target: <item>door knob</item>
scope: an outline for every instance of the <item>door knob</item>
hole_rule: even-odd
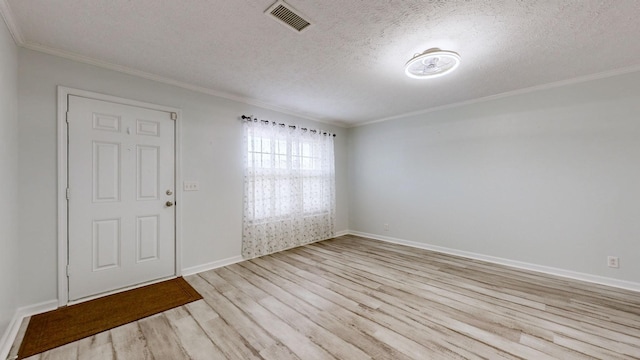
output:
[[[167,201],[166,204],[167,207],[170,207],[174,205],[174,203],[170,201]]]

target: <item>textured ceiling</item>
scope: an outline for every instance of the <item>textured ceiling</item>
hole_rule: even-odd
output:
[[[323,121],[352,125],[521,89],[613,70],[632,68],[640,65],[640,1],[634,0],[501,0],[469,1],[404,0],[287,0],[314,24],[301,34],[291,30],[263,13],[276,0],[49,0],[0,0],[8,3],[22,46],[70,53],[221,93],[229,97],[247,99]],[[462,56],[462,64],[455,73],[429,81],[409,79],[403,74],[403,64],[415,54],[434,47],[456,51]]]

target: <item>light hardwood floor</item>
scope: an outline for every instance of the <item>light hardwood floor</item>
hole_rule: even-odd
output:
[[[204,299],[29,358],[33,360],[58,359],[332,359],[519,359],[640,359],[640,293],[569,280],[482,262],[351,236],[343,237],[309,245],[191,276],[186,279],[203,295]]]

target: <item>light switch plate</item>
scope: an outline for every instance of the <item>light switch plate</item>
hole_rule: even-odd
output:
[[[199,191],[200,189],[199,182],[197,181],[184,181],[183,186],[183,190],[186,191]]]

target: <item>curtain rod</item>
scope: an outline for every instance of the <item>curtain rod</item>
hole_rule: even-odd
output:
[[[278,125],[282,127],[286,127],[287,125],[283,123],[279,123],[273,122],[266,120],[260,120],[251,116],[242,115],[241,118],[242,119],[246,121],[250,121],[257,122],[259,121],[264,124],[269,124],[270,122],[273,126]],[[300,130],[304,131],[308,131],[315,134],[316,133],[336,137],[336,134],[332,134],[325,131],[321,131],[313,129],[309,130],[308,128],[300,127]],[[288,125],[289,128],[293,129],[297,129],[298,127],[294,125]]]

